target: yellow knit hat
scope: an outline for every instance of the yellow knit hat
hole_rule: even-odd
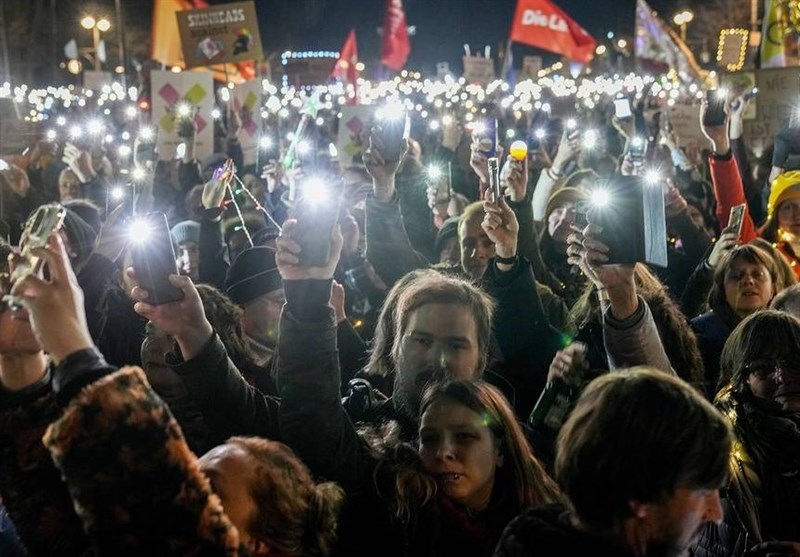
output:
[[[768,202],[768,217],[772,217],[773,213],[780,203],[789,199],[800,198],[800,170],[793,170],[785,172],[780,175],[772,182]]]

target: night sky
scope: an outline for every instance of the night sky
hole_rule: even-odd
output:
[[[404,0],[408,24],[417,27],[417,34],[412,39],[412,52],[408,66],[432,73],[437,61],[448,61],[453,69],[459,72],[464,43],[469,43],[474,53],[490,44],[495,54],[498,44],[505,43],[517,0]],[[288,39],[294,49],[339,49],[351,27],[356,27],[360,59],[368,64],[376,61],[380,53],[380,39],[375,29],[382,25],[385,0],[319,0],[323,6],[319,22],[295,32],[282,40],[269,32],[275,23],[274,12],[283,12],[284,6],[294,4],[283,0],[257,0],[259,16],[262,21],[262,35],[267,48],[283,48]],[[610,29],[626,35],[633,34],[635,0],[556,0],[557,4],[580,23],[597,39],[603,38]],[[675,0],[651,0],[651,6],[670,15],[679,1]],[[540,53],[523,45],[515,45],[514,52],[518,68],[523,55]]]
[[[385,0],[255,0],[264,47],[267,51],[300,50],[339,50],[352,26],[356,29],[360,59],[369,66],[374,65],[380,56],[380,38],[375,30],[383,24]],[[506,42],[517,0],[403,0],[408,24],[416,27],[417,33],[412,38],[412,53],[407,67],[433,74],[437,61],[448,61],[454,71],[460,72],[464,43],[469,43],[474,53],[490,44],[494,55],[498,46]],[[609,30],[629,36],[633,35],[635,0],[555,0],[556,4],[573,17],[597,39],[604,39]],[[122,0],[126,10],[134,10],[136,21],[145,25],[151,16],[152,3],[139,0]],[[692,0],[650,0],[650,5],[668,18],[680,7],[693,5]],[[527,54],[544,54],[546,63],[558,59],[524,45],[514,45],[516,67],[521,67],[521,57]],[[224,4],[231,0],[206,0],[211,4]],[[93,0],[100,3],[111,3],[111,0]]]

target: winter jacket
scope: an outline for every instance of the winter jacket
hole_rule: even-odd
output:
[[[315,474],[340,484],[349,497],[340,519],[339,540],[335,554],[344,556],[364,554],[370,549],[391,557],[489,556],[506,522],[519,511],[519,507],[500,493],[494,493],[488,510],[479,517],[470,517],[444,500],[438,499],[411,511],[410,516],[400,520],[394,513],[392,506],[397,468],[414,450],[400,445],[395,453],[377,455],[359,435],[342,404],[333,310],[326,305],[331,281],[285,281],[287,303],[281,318],[278,351],[278,382],[281,396],[280,417],[282,439],[296,452]]]
[[[69,355],[53,373],[54,381],[41,384],[25,399],[16,398],[0,416],[0,435],[15,443],[3,443],[1,460],[4,471],[0,485],[3,497],[25,543],[33,555],[83,555],[127,555],[239,555],[238,534],[225,515],[219,501],[199,468],[167,406],[153,393],[139,368],[127,368],[115,372],[93,348]]]
[[[742,179],[737,164],[730,152],[726,155],[719,156],[712,154],[709,158],[709,162],[716,201],[716,216],[722,230],[727,226],[731,208],[736,205],[747,204]],[[745,211],[740,238],[742,243],[748,243],[757,236],[755,225],[749,211]]]
[[[578,530],[572,525],[568,510],[561,504],[554,503],[526,510],[509,524],[501,537],[493,557],[554,557],[591,555],[597,557],[634,557],[635,553],[609,539]]]
[[[717,391],[720,374],[720,361],[723,348],[735,325],[731,323],[729,318],[718,311],[711,310],[691,320],[691,324],[697,335],[698,343],[703,360],[705,373],[706,393],[709,398],[713,398]]]
[[[166,361],[170,368],[180,376],[188,391],[188,395],[197,406],[210,430],[210,447],[218,444],[235,435],[254,435],[275,440],[279,439],[278,418],[278,400],[261,392],[253,386],[249,384],[228,356],[227,351],[218,336],[214,333],[196,356],[189,360],[184,360],[178,349],[166,355]]]

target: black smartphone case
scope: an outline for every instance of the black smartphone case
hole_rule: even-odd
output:
[[[131,242],[131,255],[138,285],[148,292],[147,303],[158,305],[183,299],[183,292],[169,282],[169,274],[178,274],[175,255],[166,217],[163,213],[149,213],[144,217],[147,221],[150,231],[149,237],[143,242]]]

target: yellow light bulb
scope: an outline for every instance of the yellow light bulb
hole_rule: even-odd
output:
[[[525,141],[518,140],[513,142],[510,146],[509,151],[510,156],[514,159],[520,161],[525,160],[527,153],[528,148]]]

